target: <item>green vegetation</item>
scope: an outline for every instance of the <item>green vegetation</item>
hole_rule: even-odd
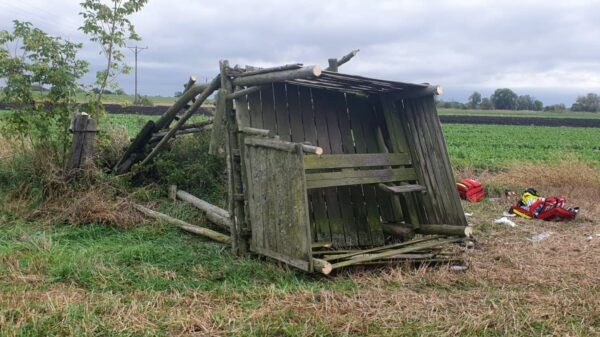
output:
[[[458,124],[444,124],[443,128],[450,157],[453,165],[462,167],[471,166],[488,169],[499,169],[518,161],[533,161],[554,162],[558,160],[573,157],[600,165],[600,132],[595,128],[548,127],[530,126],[514,126]]]
[[[105,89],[110,88],[117,89],[118,85],[115,81],[118,75],[128,73],[130,68],[124,60],[125,57],[122,50],[126,47],[127,41],[140,41],[141,37],[136,33],[135,28],[130,19],[132,15],[140,11],[147,2],[147,0],[111,0],[108,5],[100,0],[86,0],[80,4],[83,10],[80,13],[83,19],[83,24],[79,29],[89,36],[90,40],[100,45],[101,54],[106,58],[106,65],[104,70],[97,72],[96,77],[96,83],[98,91],[93,105],[98,111],[102,102],[102,98]],[[135,97],[136,103],[139,97]]]
[[[588,119],[600,119],[600,113],[582,112],[560,111],[535,111],[525,110],[521,111],[503,110],[485,110],[477,109],[471,110],[447,108],[438,108],[439,115],[450,115],[473,116],[508,117],[537,118],[565,118]]]

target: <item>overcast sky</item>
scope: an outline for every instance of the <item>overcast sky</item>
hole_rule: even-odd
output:
[[[266,66],[290,63],[318,64],[325,68],[329,57],[339,57],[355,48],[362,49],[357,57],[340,69],[344,72],[398,81],[441,84],[446,89],[442,99],[465,101],[472,91],[479,90],[485,97],[500,87],[510,87],[519,94],[530,94],[549,104],[564,102],[569,106],[578,95],[600,90],[600,1],[416,1],[360,1],[302,0],[290,1],[258,0],[254,1],[150,0],[146,7],[132,18],[138,32],[144,39],[138,45],[150,47],[139,55],[139,92],[149,95],[171,95],[182,88],[182,84],[192,74],[203,80],[218,73],[218,59],[228,58],[231,64]],[[0,0],[0,29],[10,29],[13,19],[28,21],[51,34],[60,35],[85,44],[80,56],[91,62],[91,71],[86,81],[91,82],[94,74],[102,65],[103,60],[98,54],[99,48],[77,30],[81,23],[78,0]],[[120,85],[128,92],[132,92],[134,79],[132,74],[119,78]],[[133,54],[127,50],[128,61],[133,65]]]

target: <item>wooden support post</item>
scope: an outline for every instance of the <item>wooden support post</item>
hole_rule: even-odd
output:
[[[239,127],[237,123],[237,119],[236,114],[233,108],[233,101],[226,98],[229,94],[234,92],[234,85],[231,79],[226,75],[230,65],[227,60],[220,61],[221,89],[218,102],[217,111],[222,113],[224,124],[224,133],[226,136],[225,147],[227,158],[228,188],[228,202],[231,219],[232,251],[238,255],[244,255],[248,253],[249,249],[249,244],[248,237],[244,231],[246,229],[245,204],[244,200],[234,196],[244,196],[244,189],[242,181],[242,166],[239,154],[241,153],[238,135]],[[250,79],[263,76],[270,74],[266,74],[253,75],[241,78],[245,79]],[[213,136],[215,133],[215,129],[213,129]],[[218,114],[215,118],[219,118]]]
[[[73,117],[71,125],[71,132],[73,133],[72,142],[72,148],[71,155],[68,166],[69,170],[87,169],[93,166],[93,151],[95,136],[97,130],[96,125],[96,121],[90,117],[87,113],[79,113]]]
[[[212,230],[207,228],[192,225],[184,221],[171,217],[167,215],[150,209],[140,205],[134,204],[133,206],[138,210],[148,216],[157,219],[165,221],[178,227],[189,232],[207,237],[215,241],[227,244],[229,244],[231,241],[230,237],[226,235]]]
[[[303,79],[307,79],[319,77],[322,73],[320,66],[307,66],[297,69],[288,70],[258,74],[233,79],[233,85],[238,86],[251,86],[264,84],[268,84],[276,82],[281,82],[289,80]]]

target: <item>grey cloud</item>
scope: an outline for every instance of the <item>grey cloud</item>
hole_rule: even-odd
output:
[[[146,8],[132,19],[145,40],[140,43],[150,48],[140,56],[140,86],[143,93],[171,95],[191,73],[201,78],[211,77],[216,73],[219,58],[227,58],[233,63],[267,66],[293,62],[325,65],[327,58],[341,55],[355,48],[362,48],[359,56],[344,67],[344,71],[369,76],[405,81],[440,83],[446,88],[445,99],[465,100],[472,90],[491,92],[494,88],[508,86],[520,93],[536,95],[547,103],[570,102],[578,95],[590,91],[600,92],[600,47],[597,42],[600,28],[594,16],[600,12],[600,3],[589,1],[552,2],[523,0],[519,1],[294,1],[257,0],[243,1],[224,0],[220,1],[151,0]],[[77,1],[67,0],[46,1],[24,0],[17,3],[10,0],[0,0],[0,28],[8,28],[10,19],[17,15],[56,34],[61,34],[86,43],[83,56],[91,59],[94,71],[100,68],[102,59],[97,55],[97,48],[76,30],[79,22]],[[133,76],[123,76],[120,84],[131,92]]]

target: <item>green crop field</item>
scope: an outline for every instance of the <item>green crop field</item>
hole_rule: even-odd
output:
[[[454,166],[473,166],[479,168],[501,168],[515,161],[542,161],[550,162],[573,157],[600,165],[600,130],[595,128],[550,127],[528,126],[484,125],[462,124],[444,124],[443,128],[450,157]]]
[[[113,126],[120,126],[124,127],[127,131],[128,136],[133,137],[138,133],[148,120],[156,120],[161,116],[157,115],[152,116],[146,115],[122,114],[108,114],[108,125]],[[194,116],[187,122],[189,123],[198,122],[206,119],[206,116]]]
[[[535,118],[564,118],[587,119],[600,119],[600,113],[582,112],[572,112],[568,111],[562,112],[534,111],[523,111],[501,110],[472,110],[452,109],[438,108],[439,115],[448,115],[471,116],[510,117]]]

